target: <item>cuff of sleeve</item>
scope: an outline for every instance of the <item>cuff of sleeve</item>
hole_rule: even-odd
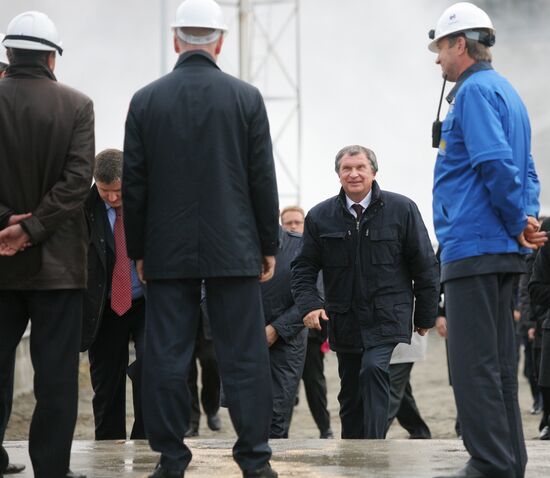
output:
[[[525,216],[525,218],[518,222],[512,223],[508,223],[506,224],[506,228],[509,234],[514,238],[515,238],[524,230],[527,225],[527,219]]]
[[[40,221],[36,216],[32,216],[20,222],[20,225],[29,236],[32,243],[39,243],[45,240],[48,235],[46,230]]]

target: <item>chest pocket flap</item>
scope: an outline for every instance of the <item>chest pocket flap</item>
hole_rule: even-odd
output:
[[[399,238],[397,229],[388,227],[381,228],[373,229],[370,231],[371,249],[371,254],[372,264],[392,264],[396,262],[400,249]]]
[[[349,265],[349,256],[347,248],[347,243],[348,231],[342,231],[338,232],[332,232],[319,234],[322,242],[322,258],[324,267],[344,267]]]

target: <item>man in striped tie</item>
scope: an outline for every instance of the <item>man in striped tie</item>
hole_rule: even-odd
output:
[[[91,228],[91,238],[88,256],[89,276],[85,299],[82,350],[89,348],[90,372],[94,391],[93,406],[95,425],[95,439],[100,440],[126,439],[126,373],[132,379],[135,422],[129,438],[134,439],[145,439],[141,408],[141,357],[144,328],[144,289],[137,276],[135,265],[127,256],[122,211],[121,178],[122,174],[122,151],[109,149],[97,154],[94,174],[95,184],[90,191],[86,204],[86,209]],[[129,340],[134,341],[136,360],[129,366]]]

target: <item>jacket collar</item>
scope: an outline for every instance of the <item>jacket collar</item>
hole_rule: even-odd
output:
[[[16,63],[9,65],[6,71],[6,78],[35,79],[49,79],[55,81],[57,80],[53,72],[49,68],[44,65],[33,63]]]
[[[209,66],[213,66],[219,69],[213,57],[203,50],[191,50],[193,51],[188,51],[180,55],[175,65],[174,69],[181,67],[186,63],[188,64],[193,63],[201,63]]]
[[[372,184],[371,192],[372,191],[371,201],[368,209],[369,209],[380,201],[382,194],[382,192],[376,180],[374,180]],[[345,210],[351,215],[348,210],[346,200],[346,196],[345,192],[343,188],[341,188],[339,193],[337,197],[338,201]]]
[[[468,78],[475,73],[480,71],[493,69],[492,64],[486,61],[478,61],[465,70],[459,77],[455,85],[449,93],[446,98],[446,99],[449,104],[452,103],[464,81]]]

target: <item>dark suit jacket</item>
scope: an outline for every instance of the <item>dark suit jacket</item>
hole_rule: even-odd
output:
[[[31,212],[33,216],[21,222],[34,246],[11,257],[0,257],[0,289],[67,289],[84,288],[86,284],[86,264],[87,232],[84,211],[84,203],[92,181],[94,154],[94,125],[93,106],[91,100],[81,93],[57,82],[52,72],[40,65],[10,65],[5,78],[0,81],[0,229],[6,226],[10,215]]]
[[[278,217],[278,197],[268,120],[261,95],[256,88],[222,72],[208,54],[200,51],[192,51],[181,55],[173,71],[137,92],[131,101],[125,131],[123,189],[125,227],[129,257],[143,260],[146,279],[201,278],[231,276],[257,276],[261,272],[261,255],[274,255],[277,251]]]
[[[90,243],[88,253],[88,285],[84,297],[83,321],[81,351],[87,350],[95,338],[97,334],[110,288],[111,279],[114,262],[114,239],[109,224],[105,204],[99,195],[96,185],[92,185],[85,206],[90,228]]]

